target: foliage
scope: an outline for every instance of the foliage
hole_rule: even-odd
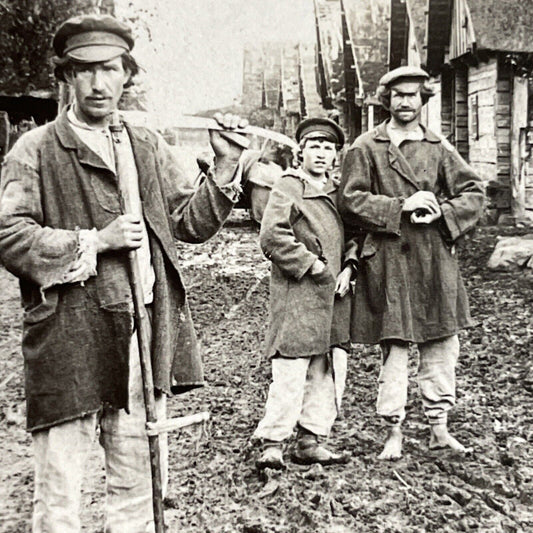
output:
[[[0,57],[0,90],[4,93],[27,93],[33,90],[54,88],[55,84],[50,60],[52,55],[51,42],[54,32],[63,21],[72,16],[84,13],[109,12],[113,8],[102,6],[102,4],[109,6],[113,2],[102,0],[0,0]]]

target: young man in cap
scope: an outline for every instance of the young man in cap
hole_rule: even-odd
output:
[[[274,185],[261,221],[260,244],[265,255],[272,263],[270,291],[270,320],[266,343],[267,356],[271,358],[273,380],[270,387],[264,416],[254,433],[254,438],[262,441],[262,452],[257,464],[259,468],[284,468],[282,444],[298,425],[298,437],[292,460],[301,463],[333,464],[347,462],[347,455],[330,452],[319,441],[328,436],[336,416],[345,381],[346,369],[346,348],[349,343],[349,328],[343,328],[334,319],[335,292],[346,294],[352,268],[345,264],[348,274],[337,280],[342,268],[344,235],[341,221],[336,209],[337,183],[329,173],[333,166],[337,151],[344,143],[344,134],[337,124],[328,119],[312,118],[299,123],[295,136],[300,146],[300,168],[287,170]],[[339,316],[346,316],[348,312],[344,310]]]
[[[430,425],[430,448],[449,448],[462,453],[466,449],[447,431],[447,413],[455,403],[455,368],[459,352],[458,330],[471,324],[466,292],[458,270],[454,243],[477,223],[482,211],[483,187],[480,179],[449,143],[420,124],[421,109],[432,94],[428,73],[418,68],[401,66],[382,77],[377,91],[383,106],[390,111],[391,118],[373,130],[360,136],[349,149],[344,161],[340,188],[339,209],[346,225],[364,229],[366,233],[360,256],[360,266],[354,304],[354,320],[351,328],[353,342],[381,345],[383,360],[379,381],[377,411],[389,425],[389,435],[379,459],[395,459],[401,457],[402,445],[401,424],[404,418],[407,397],[409,344],[416,343],[420,354],[418,378],[425,413]]]
[[[138,68],[130,53],[133,41],[130,28],[110,16],[89,15],[69,19],[58,30],[52,42],[57,55],[56,76],[72,85],[75,101],[53,122],[23,135],[4,160],[0,193],[0,260],[20,280],[24,312],[23,342],[28,430],[32,432],[36,462],[33,532],[61,533],[80,532],[79,509],[83,468],[97,425],[106,459],[106,532],[143,533],[153,528],[151,479],[137,341],[133,326],[132,295],[127,266],[128,251],[137,249],[145,304],[149,311],[152,330],[152,364],[159,416],[164,417],[165,395],[203,385],[202,369],[173,239],[202,243],[218,230],[236,202],[241,188],[234,174],[242,150],[214,131],[210,139],[216,155],[216,174],[210,171],[200,188],[193,190],[163,137],[145,128],[122,126],[117,110],[118,100]],[[234,115],[220,119],[229,128],[247,125]],[[117,136],[113,141],[111,124]]]

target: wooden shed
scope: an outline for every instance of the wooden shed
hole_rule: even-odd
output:
[[[340,122],[346,132],[350,142],[361,133],[370,129],[386,115],[374,96],[380,77],[387,71],[388,33],[390,10],[389,0],[315,0],[315,14],[317,30],[318,54],[317,66],[319,90],[325,108],[337,109],[340,115]],[[337,34],[338,39],[331,38]],[[340,40],[340,48],[336,46]]]
[[[460,152],[481,175],[486,182],[490,211],[496,220],[503,214],[510,213],[516,222],[533,218],[533,85],[532,81],[533,63],[533,41],[530,34],[533,29],[533,11],[529,2],[521,0],[428,0],[427,8],[426,69],[440,80],[441,122],[442,133],[454,143]]]

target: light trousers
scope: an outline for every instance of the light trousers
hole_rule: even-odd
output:
[[[294,358],[277,357],[272,360],[272,382],[270,386],[264,416],[254,433],[254,438],[280,442],[290,437],[297,424],[318,436],[328,436],[337,414],[337,408],[340,404],[346,377],[346,352],[336,348],[334,354],[335,364],[332,364],[332,358],[327,354],[315,355],[310,357]],[[336,375],[334,380],[333,367]]]
[[[79,514],[84,467],[95,438],[96,428],[101,428],[99,441],[105,452],[106,492],[106,510],[105,533],[145,533],[153,531],[152,489],[148,442],[145,431],[146,420],[137,339],[135,333],[131,339],[129,395],[130,415],[123,410],[104,409],[100,412],[60,424],[33,434],[35,458],[35,480],[33,526],[33,533],[79,533],[81,529]],[[159,436],[161,452],[161,465],[164,494],[166,490],[168,476],[168,454],[167,433]],[[166,395],[156,399],[156,409],[158,421],[166,418]]]
[[[425,414],[430,424],[445,424],[447,420],[447,413],[455,404],[455,369],[459,353],[459,341],[457,335],[418,344],[420,358],[418,370],[418,382],[421,394]],[[400,424],[404,419],[408,388],[408,363],[409,347],[407,343],[399,344],[388,341],[382,344],[383,361],[379,378],[379,383],[377,403],[377,413],[383,417],[388,423],[393,425]]]

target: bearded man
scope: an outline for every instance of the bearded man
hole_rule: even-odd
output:
[[[347,152],[343,166],[339,198],[339,210],[346,226],[367,232],[361,250],[351,329],[353,343],[380,344],[383,356],[376,409],[390,427],[380,459],[397,459],[402,453],[401,423],[405,417],[408,380],[408,359],[410,343],[417,344],[420,356],[418,379],[425,413],[430,425],[430,448],[449,448],[463,453],[467,449],[448,433],[447,413],[455,405],[455,368],[459,352],[458,331],[471,324],[467,297],[455,255],[455,242],[474,227],[481,215],[484,195],[481,179],[447,141],[420,124],[420,111],[432,94],[428,74],[420,68],[401,67],[383,75],[377,92],[383,106],[390,111],[390,119],[357,139]]]

